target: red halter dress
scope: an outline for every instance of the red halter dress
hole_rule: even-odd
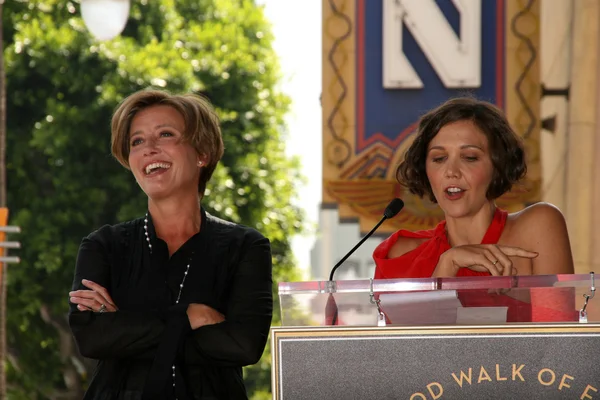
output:
[[[384,241],[374,250],[373,257],[376,264],[375,279],[428,278],[432,276],[441,255],[451,248],[446,235],[446,222],[442,221],[434,229],[414,232],[403,230],[397,231]],[[574,307],[573,293],[567,289],[531,289],[531,303],[511,298],[507,295],[491,294],[486,290],[471,290],[459,291],[459,299],[464,307],[508,307],[507,316],[507,322],[560,321],[574,321],[578,317]],[[480,244],[496,244],[499,240],[505,226],[508,212],[497,208],[491,222]],[[415,249],[395,258],[388,258],[389,251],[400,237],[427,239]],[[468,268],[460,268],[456,277],[490,276],[490,272],[482,272],[474,271]]]

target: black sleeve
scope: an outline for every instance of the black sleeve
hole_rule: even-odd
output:
[[[229,289],[228,305],[225,314],[226,320],[222,323],[204,326],[188,334],[182,350],[184,359],[186,364],[209,364],[217,366],[242,366],[254,364],[260,359],[264,350],[268,336],[272,317],[273,301],[272,294],[272,262],[270,244],[269,240],[256,231],[249,230],[245,239],[235,271]]]
[[[69,323],[80,353],[85,357],[96,359],[127,358],[152,358],[156,348],[164,335],[166,317],[188,318],[183,307],[173,307],[163,310],[120,311],[115,312],[97,313],[89,311],[79,311],[74,304],[70,304],[69,317]],[[111,254],[114,250],[112,244],[117,242],[114,238],[114,230],[109,227],[105,227],[83,239],[78,253],[72,290],[83,290],[88,289],[81,284],[82,279],[91,280],[103,286],[110,292],[111,288]]]

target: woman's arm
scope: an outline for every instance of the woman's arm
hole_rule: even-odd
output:
[[[523,210],[518,217],[516,227],[522,247],[537,252],[539,256],[532,260],[532,275],[558,274],[574,274],[574,268],[567,226],[563,214],[553,205],[546,203],[537,203]]]
[[[69,323],[80,352],[83,356],[95,359],[126,358],[131,357],[153,357],[153,352],[158,344],[163,333],[165,325],[165,314],[179,314],[182,318],[186,318],[184,306],[163,311],[156,310],[107,312],[101,313],[89,311],[79,311],[74,303],[70,303],[69,318]],[[115,250],[110,247],[112,240],[110,228],[107,227],[83,239],[78,252],[73,287],[73,291],[89,289],[82,284],[82,279],[88,279],[106,288],[110,288],[110,252]]]
[[[182,354],[187,364],[209,364],[219,366],[244,366],[256,363],[262,355],[267,339],[271,323],[273,303],[272,294],[272,265],[270,241],[254,230],[249,230],[247,235],[239,262],[233,277],[231,285],[228,289],[230,295],[224,321],[216,324],[203,326],[193,331],[188,335],[182,350]]]
[[[574,274],[574,267],[566,222],[560,210],[548,203],[537,203],[523,210],[518,216],[516,227],[518,228],[519,239],[524,245],[533,249],[540,254],[537,258],[533,259],[532,270],[532,275]],[[535,322],[558,322],[577,321],[578,315],[576,305],[574,288],[530,288],[532,310],[531,320]]]

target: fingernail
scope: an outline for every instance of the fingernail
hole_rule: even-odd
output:
[[[82,279],[82,283],[89,283],[90,281],[86,279]]]

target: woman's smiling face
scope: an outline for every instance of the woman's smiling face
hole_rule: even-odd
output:
[[[151,198],[160,198],[188,191],[197,191],[200,173],[200,165],[201,157],[194,148],[184,140],[185,121],[178,111],[169,106],[158,105],[149,107],[138,112],[133,119],[130,128],[129,144],[130,148],[129,157],[129,165],[138,183],[144,192]]]

